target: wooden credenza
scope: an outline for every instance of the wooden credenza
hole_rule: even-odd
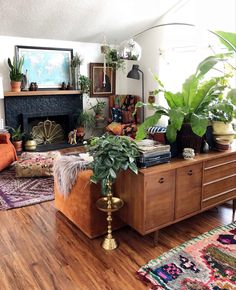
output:
[[[185,160],[181,158],[173,158],[170,163],[162,164],[144,169],[140,169],[138,175],[129,171],[121,172],[115,185],[115,194],[124,200],[125,204],[120,211],[120,216],[122,220],[143,235],[153,232],[158,233],[159,229],[189,217],[230,200],[236,199],[236,144],[234,143],[229,151],[221,152],[213,152],[206,154],[199,154],[192,160]]]

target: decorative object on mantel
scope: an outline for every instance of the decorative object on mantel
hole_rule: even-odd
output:
[[[38,87],[37,82],[31,82],[29,87],[29,91],[37,91],[38,89]]]
[[[77,89],[76,90],[80,89],[79,84],[80,70],[80,66],[83,62],[83,60],[80,55],[79,56],[77,52],[73,57],[72,56],[70,67],[71,65],[72,82],[73,89]]]
[[[146,284],[152,285],[151,289],[173,289],[177,290],[186,289],[200,289],[204,290],[223,289],[236,289],[235,276],[235,263],[236,241],[236,222],[228,225],[216,228],[189,241],[184,243],[177,247],[148,262],[148,263],[140,268],[137,273],[138,278]]]
[[[50,88],[50,89],[55,88],[59,89],[63,80],[67,83],[71,81],[70,78],[70,65],[73,54],[73,49],[65,48],[41,47],[28,46],[24,46],[16,45],[16,56],[19,57],[23,56],[24,58],[23,70],[28,70],[28,76],[29,82],[37,82],[39,89],[43,89]]]
[[[138,148],[136,144],[131,138],[124,136],[116,136],[105,133],[102,137],[93,139],[88,147],[90,153],[94,159],[92,163],[88,166],[93,170],[93,174],[91,178],[92,183],[96,183],[101,182],[102,194],[107,196],[106,197],[98,200],[97,205],[99,209],[107,212],[108,229],[108,233],[102,245],[103,249],[110,250],[116,249],[118,245],[116,241],[112,235],[112,228],[111,224],[112,220],[112,212],[122,207],[123,202],[117,198],[114,198],[112,194],[112,184],[116,181],[117,175],[120,171],[129,169],[137,174],[138,170],[136,163],[136,159],[139,155]]]
[[[22,72],[22,68],[24,63],[24,58],[22,57],[20,57],[18,61],[14,55],[13,60],[12,62],[10,58],[8,58],[8,65],[10,69],[10,76],[12,91],[15,92],[20,92],[21,90],[21,83],[23,76]]]

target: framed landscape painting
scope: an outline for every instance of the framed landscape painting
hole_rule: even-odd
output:
[[[90,96],[93,97],[104,97],[109,96],[115,94],[115,81],[116,75],[115,71],[112,67],[108,67],[106,66],[104,70],[104,64],[102,63],[90,63],[90,78],[92,83],[91,85]]]
[[[22,46],[18,45],[16,48],[16,57],[18,58],[22,56],[24,57],[23,72],[25,75],[27,70],[27,76],[29,84],[32,82],[37,82],[39,88],[43,89],[47,89],[60,88],[63,81],[67,84],[71,79],[70,63],[73,56],[73,49],[56,48],[40,47],[26,46]]]

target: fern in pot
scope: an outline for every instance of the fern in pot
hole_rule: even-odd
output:
[[[206,132],[209,121],[210,112],[209,109],[210,104],[221,96],[226,87],[225,82],[232,75],[223,73],[219,76],[205,78],[206,74],[213,69],[219,62],[224,62],[227,55],[220,54],[218,55],[208,57],[199,64],[194,74],[190,75],[185,81],[182,86],[182,90],[176,93],[166,90],[164,86],[156,75],[155,78],[159,87],[155,92],[155,94],[163,93],[168,105],[168,108],[154,104],[145,104],[141,102],[137,103],[136,107],[146,106],[155,112],[152,115],[145,119],[144,123],[139,126],[136,138],[141,140],[147,136],[147,129],[152,126],[156,125],[162,115],[169,116],[169,122],[167,127],[166,136],[169,142],[172,143],[177,140],[179,152],[182,152],[184,147],[192,147],[196,152],[200,152],[202,137]]]

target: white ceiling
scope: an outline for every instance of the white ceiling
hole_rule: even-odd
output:
[[[0,35],[9,36],[25,37],[47,39],[53,39],[75,41],[94,42],[103,43],[105,34],[107,42],[116,44],[123,40],[127,39],[138,32],[152,25],[164,14],[177,3],[184,0],[7,0],[0,0]]]

